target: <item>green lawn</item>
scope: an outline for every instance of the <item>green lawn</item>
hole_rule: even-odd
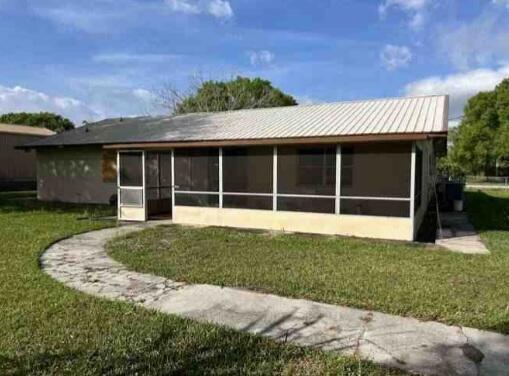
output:
[[[114,223],[96,217],[112,213],[110,209],[95,207],[42,205],[35,202],[31,193],[0,193],[0,375],[42,374],[96,375],[147,374],[273,374],[322,374],[383,375],[395,373],[356,359],[341,357],[335,354],[280,344],[267,339],[154,312],[129,305],[98,299],[69,289],[44,274],[39,267],[38,258],[47,246],[58,239],[77,233],[110,226]]]
[[[454,324],[458,324],[509,333],[509,191],[504,191],[467,192],[469,213],[492,253],[488,256],[457,254],[436,248],[404,243],[348,238],[287,234],[272,235],[267,233],[217,228],[196,228],[176,226],[159,227],[118,239],[110,243],[109,251],[113,257],[132,268],[144,272],[149,272],[179,281],[239,287],[287,296],[368,309]]]

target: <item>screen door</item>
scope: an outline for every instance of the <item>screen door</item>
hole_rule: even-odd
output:
[[[145,153],[142,151],[119,151],[117,156],[118,162],[118,219],[129,221],[145,221],[147,217],[146,212],[145,183]]]

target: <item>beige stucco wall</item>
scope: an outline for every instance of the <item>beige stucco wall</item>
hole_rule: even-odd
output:
[[[46,201],[55,201],[75,203],[95,203],[108,204],[111,196],[116,194],[116,183],[103,183],[102,174],[102,148],[98,147],[74,147],[43,149],[37,150],[37,181],[38,199]]]
[[[188,224],[262,229],[323,234],[333,234],[349,236],[402,240],[412,240],[412,222],[410,218],[379,217],[371,216],[343,215],[274,211],[238,209],[228,209],[176,206],[173,215],[173,222],[183,224]]]
[[[15,149],[16,146],[20,146],[37,140],[43,137],[39,136],[20,134],[0,133],[0,181],[4,180],[5,181],[28,180],[35,181],[36,177],[36,159],[35,152]]]

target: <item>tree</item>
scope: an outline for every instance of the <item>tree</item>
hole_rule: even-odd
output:
[[[272,86],[269,81],[258,78],[252,79],[238,76],[234,79],[225,81],[220,81],[195,79],[191,86],[190,92],[183,93],[168,85],[159,92],[159,99],[162,105],[175,115],[200,112],[211,112],[226,111],[242,109],[261,108],[296,105],[297,103],[293,97]]]
[[[469,99],[464,111],[464,116],[454,136],[453,147],[448,156],[448,163],[460,166],[468,173],[477,175],[482,174],[486,175],[495,173],[500,165],[509,159],[509,79],[505,79],[492,91],[480,93]]]
[[[23,125],[38,127],[43,127],[54,131],[58,133],[75,128],[75,126],[69,119],[65,118],[60,115],[48,112],[31,113],[22,112],[18,113],[7,113],[0,116],[0,123]]]

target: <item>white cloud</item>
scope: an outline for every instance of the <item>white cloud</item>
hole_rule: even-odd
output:
[[[178,55],[168,54],[142,54],[120,53],[106,53],[102,54],[97,54],[92,57],[92,61],[99,63],[118,64],[141,63],[163,63],[171,61],[178,57]]]
[[[386,69],[390,71],[395,70],[399,68],[407,66],[413,58],[412,54],[409,48],[405,46],[398,46],[388,44],[390,45],[386,45],[380,53],[380,59],[383,65]]]
[[[430,77],[408,84],[404,89],[405,94],[409,96],[419,95],[450,94],[450,118],[454,118],[460,116],[463,112],[464,106],[469,98],[481,91],[487,91],[492,90],[504,79],[509,77],[509,63],[497,69],[477,69],[449,75],[443,77],[437,76]]]
[[[275,57],[274,53],[271,52],[267,50],[262,50],[258,51],[250,51],[247,53],[250,61],[251,65],[255,66],[260,65],[265,65],[270,64],[274,61]]]
[[[299,105],[309,105],[321,103],[323,102],[319,100],[307,95],[296,95],[295,98]]]
[[[64,97],[52,96],[45,93],[32,90],[18,86],[12,87],[0,86],[0,113],[13,112],[38,112],[45,111],[57,113],[72,120],[77,125],[81,125],[83,120],[95,120],[100,117],[98,113],[81,101],[70,97]]]
[[[208,6],[208,10],[210,14],[218,18],[220,18],[227,19],[232,17],[233,15],[233,11],[229,2],[230,1],[220,0],[211,0]]]
[[[409,18],[408,23],[409,27],[415,30],[419,30],[423,25],[425,21],[427,9],[432,3],[435,0],[385,0],[381,2],[378,9],[381,18],[385,18],[389,10],[394,9],[398,9],[406,13]]]
[[[509,8],[509,0],[492,0],[492,3],[496,5],[505,6],[508,10]]]
[[[180,12],[188,14],[197,14],[201,13],[201,10],[198,4],[192,2],[192,0],[166,0],[166,2],[174,12]]]
[[[140,25],[148,26],[157,21],[168,20],[167,16],[171,13],[181,13],[193,15],[203,14],[211,16],[221,20],[226,20],[233,17],[233,10],[228,0],[159,0],[155,1],[139,0],[75,0],[71,1],[51,0],[39,0],[28,3],[29,9],[38,16],[48,19],[57,24],[65,27],[69,27],[90,33],[106,33],[121,32],[127,28]]]
[[[154,93],[148,90],[140,88],[139,88],[132,90],[133,95],[141,100],[146,102],[148,104],[155,101],[157,97]]]
[[[208,14],[219,19],[225,20],[233,17],[234,13],[228,0],[165,0],[168,5],[173,11],[188,14]]]
[[[507,15],[505,12],[489,10],[480,15],[472,21],[456,25],[445,26],[438,30],[438,45],[441,55],[446,56],[451,63],[459,69],[470,69],[473,67],[477,67],[496,64],[509,59],[509,24],[507,21]]]
[[[122,2],[106,0],[77,0],[66,2],[62,2],[51,0],[43,0],[35,2],[28,3],[32,12],[57,24],[65,27],[69,27],[90,33],[100,33],[117,31],[138,21],[144,12],[154,12],[157,8],[153,5],[141,4],[134,0],[123,0]]]

